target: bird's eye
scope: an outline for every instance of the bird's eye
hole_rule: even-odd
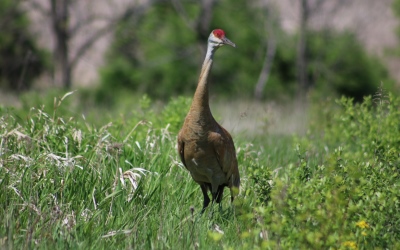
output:
[[[219,40],[210,40],[210,44],[211,43],[217,46],[220,46],[224,44],[223,41]]]

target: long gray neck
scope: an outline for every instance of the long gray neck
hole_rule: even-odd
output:
[[[208,46],[206,56],[204,61],[202,67],[197,87],[194,96],[192,104],[192,108],[196,108],[202,112],[210,112],[209,103],[208,77],[210,71],[212,67],[214,54],[217,48],[209,43]]]

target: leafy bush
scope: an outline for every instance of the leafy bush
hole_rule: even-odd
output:
[[[325,31],[309,33],[309,62],[310,60],[309,71],[310,77],[317,90],[328,93],[336,93],[339,97],[343,95],[348,97],[352,97],[356,101],[361,102],[364,96],[371,95],[375,92],[380,84],[384,83],[386,87],[393,87],[393,82],[389,77],[386,69],[378,58],[368,55],[365,49],[356,38],[355,35],[348,32],[338,33],[326,30]]]
[[[19,4],[21,3],[11,0],[1,0],[0,3],[0,87],[7,90],[21,90],[28,89],[32,84],[35,78],[39,76],[48,66],[46,60],[47,56],[45,52],[37,46],[32,35],[28,29],[29,21],[25,13],[21,10]]]
[[[161,120],[164,124],[168,124],[169,128],[169,130],[173,132],[174,133],[178,133],[178,132],[182,126],[187,113],[188,113],[190,108],[191,102],[192,100],[188,98],[182,97],[177,97],[179,98],[174,98],[170,100],[168,104],[163,108],[162,112],[162,116]]]
[[[312,130],[308,136],[299,140],[296,146],[299,158],[297,163],[290,163],[277,178],[272,179],[274,184],[270,193],[264,196],[269,202],[255,210],[250,218],[257,218],[257,224],[243,216],[243,219],[249,226],[245,239],[263,248],[289,248],[325,249],[329,248],[344,249],[392,249],[400,247],[400,213],[400,190],[399,186],[400,162],[400,127],[398,122],[400,118],[400,99],[391,94],[387,96],[381,91],[375,98],[367,97],[362,103],[354,105],[352,99],[343,98],[337,102],[338,107],[329,107],[331,119],[327,126],[323,127],[322,136],[318,135],[319,130]]]

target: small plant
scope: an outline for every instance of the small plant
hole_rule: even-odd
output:
[[[296,151],[298,155],[299,161],[300,161],[299,164],[297,171],[298,177],[302,182],[307,182],[311,177],[311,170],[308,163],[306,159],[305,153],[301,152],[300,144],[296,146]]]
[[[251,184],[252,189],[255,194],[256,200],[259,205],[266,205],[271,199],[270,194],[271,196],[272,185],[273,181],[272,180],[271,173],[266,167],[260,166],[252,166],[253,171],[249,173],[249,177],[252,181],[252,186]]]
[[[177,97],[179,98],[174,98],[170,100],[170,102],[166,105],[162,111],[162,117],[160,121],[160,122],[164,123],[164,127],[168,124],[170,125],[169,127],[171,132],[177,133],[182,126],[187,113],[189,110],[191,103],[191,98],[181,97]]]

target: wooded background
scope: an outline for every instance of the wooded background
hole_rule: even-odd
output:
[[[53,87],[71,89],[90,87],[100,101],[111,98],[108,94],[110,89],[146,93],[157,98],[162,98],[192,92],[197,81],[199,68],[205,52],[206,39],[213,28],[222,28],[227,32],[227,36],[239,46],[235,51],[223,51],[221,57],[225,57],[216,66],[213,75],[215,92],[260,99],[286,95],[302,95],[311,89],[319,92],[343,94],[359,100],[365,95],[371,94],[382,84],[391,89],[400,78],[398,50],[398,0],[375,1],[371,0],[330,1],[322,0],[269,0],[251,1],[203,0],[199,1],[161,0],[128,1],[124,0],[77,1],[70,0],[0,0],[1,12],[0,25],[2,29],[0,87],[4,90],[18,91]]]

